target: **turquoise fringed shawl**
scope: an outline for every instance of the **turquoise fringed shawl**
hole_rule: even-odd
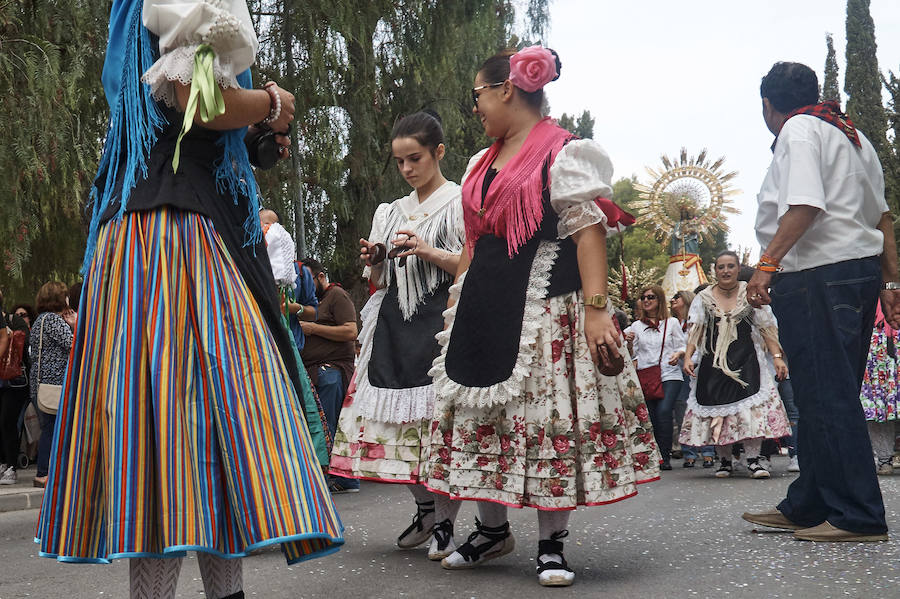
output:
[[[102,78],[105,93],[110,109],[109,125],[98,170],[90,196],[91,224],[82,272],[86,272],[93,257],[101,215],[118,202],[118,219],[124,214],[129,196],[136,183],[147,176],[146,161],[159,133],[169,123],[150,93],[150,87],[140,81],[141,76],[158,59],[158,51],[149,31],[141,23],[143,0],[114,0],[110,16],[109,37]],[[223,157],[215,166],[218,193],[231,195],[236,204],[241,195],[249,199],[248,216],[243,225],[245,233],[244,246],[254,246],[263,240],[258,216],[259,206],[258,189],[243,140],[247,128],[225,131],[217,142],[223,146]],[[248,69],[236,78],[243,88],[252,88],[251,74]],[[122,186],[116,186],[116,181],[121,178]]]

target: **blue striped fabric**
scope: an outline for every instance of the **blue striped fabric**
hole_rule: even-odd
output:
[[[118,557],[181,555],[186,550],[204,551],[227,557],[240,557],[258,547],[281,542],[289,564],[333,552],[343,543],[342,530],[297,399],[271,335],[235,264],[208,219],[197,214],[165,208],[156,211],[131,213],[105,224],[99,233],[97,249],[85,281],[78,323],[57,420],[49,477],[37,533],[43,555],[65,561],[105,562]]]

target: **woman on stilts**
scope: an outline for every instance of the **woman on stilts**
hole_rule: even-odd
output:
[[[342,531],[304,419],[300,383],[261,234],[257,188],[244,140],[247,127],[258,122],[284,135],[294,115],[293,96],[272,83],[254,91],[249,73],[258,45],[245,0],[202,1],[113,0],[103,82],[111,113],[109,129],[93,191],[94,203],[78,319],[57,416],[49,473],[37,533],[41,554],[64,562],[103,563],[129,557],[131,598],[174,598],[182,559],[187,550],[196,550],[207,598],[243,598],[241,558],[261,547],[279,543],[289,564],[335,552],[343,542]]]
[[[443,177],[439,164],[445,152],[441,122],[436,112],[422,111],[399,119],[391,134],[392,153],[400,173],[413,189],[413,193],[377,208],[368,239],[360,239],[360,254],[366,264],[363,275],[377,288],[362,311],[361,349],[355,377],[355,390],[342,409],[331,464],[331,474],[374,481],[406,484],[418,506],[411,525],[398,536],[397,545],[407,550],[430,540],[428,559],[440,560],[454,551],[453,525],[460,504],[432,493],[420,484],[424,456],[423,445],[429,442],[435,394],[428,371],[441,350],[434,336],[444,328],[443,314],[464,241],[460,186]]]
[[[621,213],[610,200],[612,168],[608,155],[593,141],[578,139],[543,116],[544,86],[558,77],[560,64],[554,52],[536,45],[514,53],[502,53],[487,60],[477,74],[472,91],[474,110],[494,144],[471,159],[462,186],[467,251],[463,252],[447,313],[447,329],[438,335],[443,350],[432,368],[436,397],[426,484],[431,490],[454,498],[478,500],[477,530],[441,564],[448,569],[470,568],[513,551],[514,541],[507,518],[507,506],[538,508],[537,577],[542,586],[567,586],[575,578],[562,553],[570,511],[581,505],[601,505],[634,496],[637,483],[658,479],[659,456],[638,380],[607,302],[606,231],[617,230]]]

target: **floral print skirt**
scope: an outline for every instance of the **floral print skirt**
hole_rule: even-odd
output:
[[[732,414],[721,416],[702,416],[697,413],[690,400],[683,420],[679,443],[694,446],[723,446],[747,440],[761,438],[776,439],[792,435],[787,415],[773,379],[762,383],[769,391],[764,401],[756,405],[745,405]]]
[[[430,418],[404,423],[387,423],[366,419],[361,413],[360,403],[354,403],[355,393],[355,374],[343,405],[334,441],[329,473],[344,477],[395,483],[419,483],[420,464],[423,459],[423,438],[427,445]]]
[[[900,336],[897,331],[888,332],[885,328],[875,326],[873,330],[870,348],[860,394],[860,398],[865,416],[867,421],[882,422],[897,420],[899,403],[897,378],[898,372],[896,349]]]
[[[624,347],[626,369],[617,377],[600,376],[591,359],[584,335],[584,311],[581,291],[546,299],[530,377],[525,379],[520,397],[488,409],[455,405],[454,398],[438,395],[430,431],[429,453],[422,477],[429,489],[455,498],[491,501],[515,507],[529,506],[547,510],[572,510],[578,505],[600,505],[625,499],[637,494],[637,484],[659,479],[659,455],[636,373]]]

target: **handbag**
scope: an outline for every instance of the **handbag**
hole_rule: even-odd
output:
[[[56,415],[58,411],[62,389],[62,385],[56,384],[40,383],[42,351],[43,332],[46,316],[42,321],[39,342],[39,347],[37,365],[37,375],[38,387],[37,400],[38,408],[43,412],[49,415]]]
[[[11,331],[7,326],[8,342],[8,346],[5,354],[0,359],[0,380],[8,381],[12,381],[24,376],[23,360],[25,341],[27,336],[25,332],[20,330]]]
[[[637,370],[637,374],[641,385],[645,400],[658,400],[664,397],[661,378],[661,362],[663,354],[667,331],[668,318],[664,325],[663,338],[662,336],[660,355],[657,365]]]

